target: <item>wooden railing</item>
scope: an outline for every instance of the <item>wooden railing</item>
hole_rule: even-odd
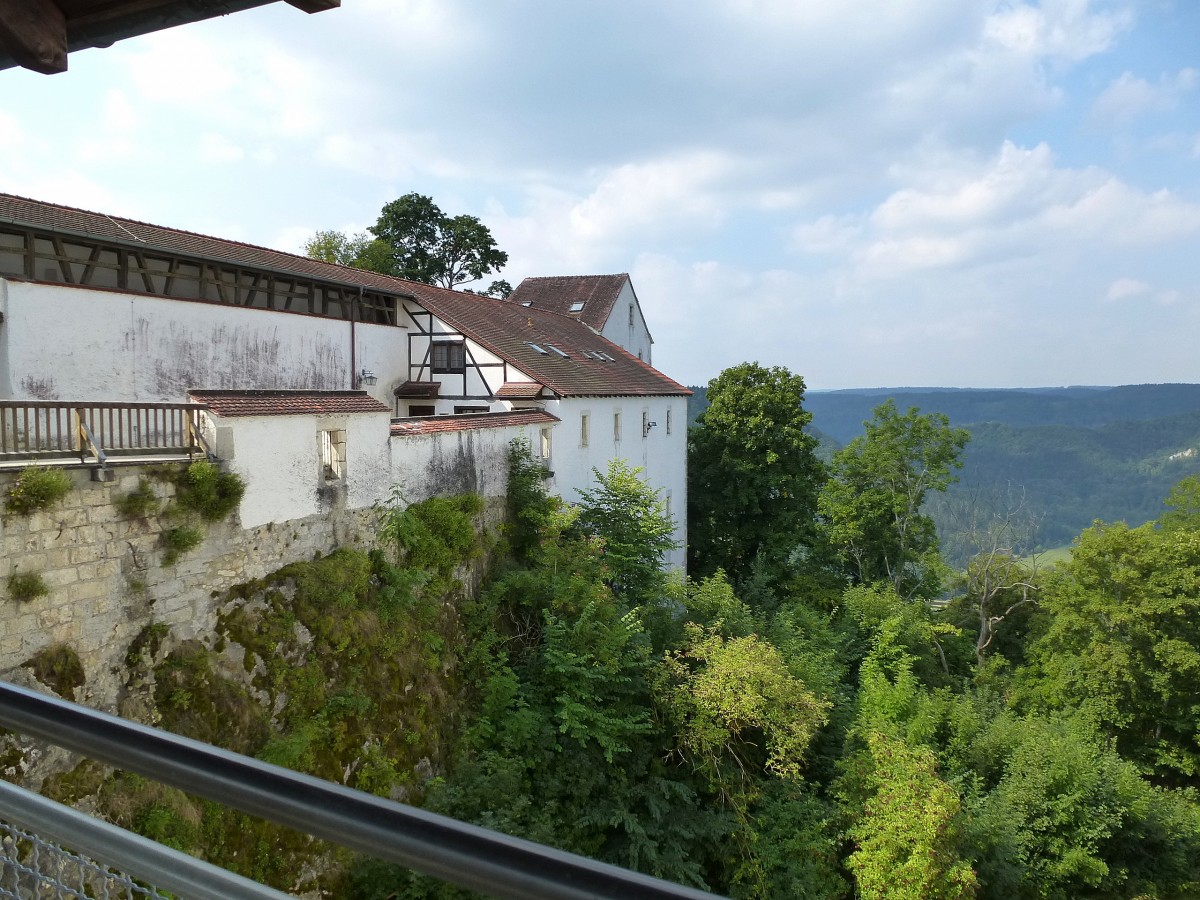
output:
[[[98,402],[76,403],[48,401],[0,401],[0,460],[44,459],[49,460],[76,457],[82,462],[91,457],[101,465],[113,456],[195,455],[206,450],[199,428],[199,412],[205,408],[198,404]]]

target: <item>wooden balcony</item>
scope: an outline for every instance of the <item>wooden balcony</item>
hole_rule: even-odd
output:
[[[190,459],[207,453],[199,427],[199,414],[206,407],[198,404],[97,402],[18,401],[0,401],[0,464],[39,462],[50,464],[93,464],[102,466],[111,461],[160,460],[175,458]]]

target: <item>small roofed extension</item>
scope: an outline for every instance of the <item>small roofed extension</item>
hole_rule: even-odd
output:
[[[681,548],[668,563],[682,566],[686,499],[686,398],[690,391],[649,364],[650,335],[628,275],[527,279],[509,301],[448,290],[260,247],[0,193],[0,400],[174,402],[240,392],[275,392],[271,416],[295,414],[288,392],[303,392],[316,405],[322,392],[357,392],[379,405],[353,413],[344,491],[355,507],[369,495],[386,496],[390,480],[413,468],[441,465],[417,446],[436,445],[441,458],[481,441],[486,430],[525,438],[547,467],[550,489],[573,501],[615,457],[641,468],[648,483],[660,491],[677,523]],[[228,395],[213,417],[249,436],[254,415]],[[321,425],[326,463],[345,427],[312,409],[304,414]],[[240,438],[231,442],[238,457],[265,452]],[[317,470],[313,439],[296,466]],[[623,327],[625,344],[605,334],[615,320]],[[442,481],[446,490],[473,482],[456,477]],[[528,306],[519,298],[536,287]],[[354,461],[366,443],[371,453]]]

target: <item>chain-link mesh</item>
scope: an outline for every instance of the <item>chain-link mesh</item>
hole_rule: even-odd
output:
[[[7,900],[124,900],[170,900],[171,896],[137,883],[129,876],[111,869],[86,857],[47,841],[34,834],[0,820],[0,898]]]

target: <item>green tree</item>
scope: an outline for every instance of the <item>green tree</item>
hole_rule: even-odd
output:
[[[323,230],[318,232],[303,245],[306,256],[326,262],[374,271],[385,272],[390,255],[390,249],[387,244],[364,233],[351,235],[333,230]]]
[[[380,272],[450,289],[479,279],[486,274],[499,270],[508,262],[508,255],[497,248],[489,229],[476,217],[464,214],[449,218],[428,196],[409,193],[385,205],[371,233],[390,248],[390,255]],[[498,281],[489,290],[504,290]]]
[[[627,602],[636,604],[656,601],[664,586],[663,556],[677,546],[674,536],[674,524],[659,493],[641,480],[641,468],[631,468],[622,459],[613,459],[604,474],[594,468],[595,488],[580,491],[580,525],[602,539],[604,558],[611,573],[611,585]]]
[[[771,584],[781,583],[792,570],[789,561],[810,551],[816,537],[814,523],[817,495],[825,471],[815,455],[816,440],[804,431],[812,416],[803,409],[805,381],[782,367],[764,368],[756,363],[744,363],[721,372],[707,387],[708,405],[688,434],[688,502],[689,570],[694,577],[707,576],[722,568],[736,586],[745,584],[758,573]]]
[[[1167,783],[1200,784],[1200,531],[1183,528],[1161,529],[1150,523],[1135,529],[1121,524],[1095,526],[1080,535],[1069,562],[1059,565],[1047,576],[1042,601],[1045,618],[1043,632],[1029,649],[1030,664],[1022,682],[1038,708],[1078,710],[1113,740],[1120,754]]]
[[[938,413],[922,415],[914,406],[901,416],[890,399],[875,409],[873,419],[865,423],[865,433],[834,454],[830,477],[820,495],[819,508],[831,539],[849,565],[852,578],[859,584],[890,581],[902,598],[936,595],[941,585],[937,534],[933,519],[921,511],[928,491],[943,491],[956,480],[954,470],[961,467],[960,454],[970,435],[963,429],[951,428],[947,417]]]
[[[876,792],[867,800],[862,817],[849,832],[857,846],[846,862],[856,879],[859,897],[865,900],[927,900],[931,898],[969,898],[975,896],[978,881],[970,865],[959,858],[956,845],[961,802],[955,790],[938,775],[935,755],[924,747],[911,748],[903,741],[877,732],[867,735]]]

